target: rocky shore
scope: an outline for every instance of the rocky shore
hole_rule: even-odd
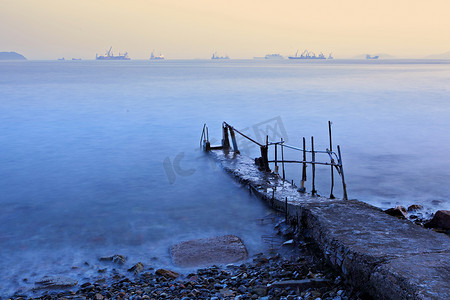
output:
[[[291,299],[332,300],[357,299],[365,296],[351,289],[338,274],[327,265],[322,258],[316,255],[317,251],[311,247],[312,243],[301,239],[295,230],[281,221],[276,226],[271,248],[265,253],[259,253],[244,261],[238,263],[200,268],[196,271],[181,274],[169,269],[156,269],[150,266],[145,266],[140,261],[128,270],[128,274],[123,274],[118,271],[93,282],[70,282],[66,280],[61,281],[69,285],[65,288],[55,280],[53,289],[51,280],[47,280],[46,285],[35,297],[16,295],[8,299],[94,299],[98,300],[109,299],[172,299],[176,300],[201,299]],[[124,256],[117,255],[110,258],[111,264],[119,266],[124,264]]]

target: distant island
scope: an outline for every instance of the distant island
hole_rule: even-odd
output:
[[[14,52],[0,52],[0,60],[27,60],[24,56],[18,53]]]
[[[447,52],[438,54],[430,55],[424,58],[431,59],[450,59],[450,51]]]

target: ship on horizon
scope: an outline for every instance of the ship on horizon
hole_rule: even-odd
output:
[[[150,58],[150,60],[164,60],[165,58],[160,52],[159,55],[154,55],[154,49],[151,53]]]
[[[217,53],[216,51],[215,54],[214,52],[211,58],[213,60],[228,59],[229,59],[228,55],[224,56],[218,56]]]
[[[367,54],[366,57],[366,59],[377,59],[380,57],[378,55],[372,56],[369,54]]]
[[[115,56],[112,52],[112,45],[105,55],[100,55],[100,56],[96,54],[96,60],[130,60],[130,57],[129,59],[128,54],[126,51],[124,54],[120,54]]]
[[[296,56],[290,56],[287,58],[292,59],[326,59],[325,55],[321,52],[320,54],[316,56],[314,52],[310,52],[307,50],[305,50],[299,57],[298,53],[298,49],[295,55]]]
[[[276,53],[272,54],[269,54],[265,55],[264,59],[283,59],[285,58],[281,55]]]

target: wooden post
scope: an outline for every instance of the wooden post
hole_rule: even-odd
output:
[[[348,200],[347,192],[343,169],[342,159],[341,154],[340,147],[339,145],[337,146],[338,152],[339,161],[340,167],[340,171],[342,180],[343,188],[343,198],[344,200]]]
[[[299,191],[303,193],[306,191],[305,186],[305,181],[307,180],[306,175],[306,141],[304,136],[303,138],[303,158],[302,173],[301,188],[300,186]]]
[[[333,166],[332,164],[330,168],[331,172],[331,186],[330,199],[335,199],[335,196],[333,195],[334,183],[334,173]],[[330,153],[331,158],[332,156],[332,138],[331,125],[331,121],[328,121],[329,129],[329,139],[330,147],[329,149]],[[331,159],[331,163],[333,163],[333,159]]]
[[[315,158],[314,143],[314,139],[311,135],[311,142],[312,160],[312,189],[311,193],[313,197],[317,192],[315,188]]]
[[[260,147],[261,153],[261,167],[263,171],[270,171],[270,169],[268,165],[268,148],[266,146],[262,146]]]
[[[241,152],[239,152],[236,140],[234,131],[232,127],[229,127],[230,135],[232,140],[233,148],[234,152],[239,154]]]
[[[281,138],[281,147],[282,163],[282,177],[284,181],[285,179],[285,174],[284,161],[284,157],[283,142],[283,138]]]
[[[278,170],[277,157],[277,144],[274,144],[275,148],[274,152],[275,160],[275,171],[273,171],[277,174],[278,174]]]
[[[229,150],[230,148],[230,144],[228,136],[228,127],[227,125],[223,125],[222,140],[222,146],[224,150]]]

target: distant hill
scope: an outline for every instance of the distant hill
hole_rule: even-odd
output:
[[[450,59],[450,51],[447,52],[439,54],[430,55],[424,58],[431,59]]]
[[[379,56],[379,59],[396,59],[396,57],[385,53],[368,53],[364,54],[361,54],[354,57],[352,58],[357,59],[366,59],[366,55],[369,54],[372,56]]]
[[[27,60],[24,56],[18,53],[14,52],[0,52],[0,60]]]

